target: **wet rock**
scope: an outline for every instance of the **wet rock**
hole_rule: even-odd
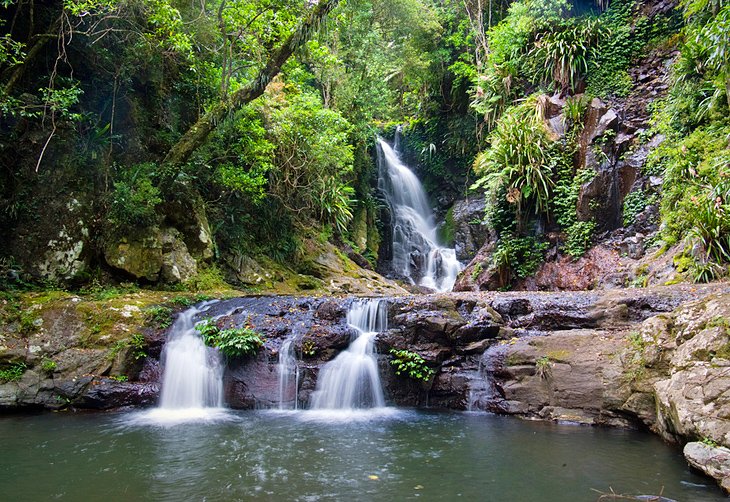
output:
[[[345,306],[341,302],[333,301],[325,301],[317,307],[316,314],[317,318],[329,321],[337,321],[343,319],[346,314]]]
[[[255,360],[250,360],[229,366],[224,377],[224,398],[230,407],[238,409],[270,408],[276,406],[279,400],[279,376],[275,365],[259,357]]]
[[[485,221],[485,209],[486,203],[484,195],[477,195],[467,199],[459,200],[454,204],[452,209],[454,229],[454,245],[457,259],[464,261],[471,259],[484,244],[488,239],[495,240],[496,237]]]
[[[157,401],[159,393],[159,387],[157,383],[118,382],[113,379],[92,379],[81,395],[73,400],[73,406],[92,409],[106,409],[130,407],[141,407],[154,405]]]
[[[683,453],[689,464],[693,467],[703,472],[717,481],[724,491],[730,493],[730,449],[723,447],[718,447],[699,442],[690,442],[684,446]]]

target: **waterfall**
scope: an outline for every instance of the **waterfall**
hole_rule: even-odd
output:
[[[209,308],[217,299],[190,308],[179,314],[171,328],[163,352],[162,362],[163,368],[160,399],[158,407],[130,415],[129,421],[138,425],[172,426],[182,423],[194,421],[228,420],[229,416],[223,405],[223,386],[222,382],[223,362],[217,350],[205,346],[201,336],[195,326],[195,317]]]
[[[354,301],[347,314],[347,323],[356,330],[357,335],[348,348],[322,368],[312,400],[312,409],[334,409],[343,410],[361,408],[376,408],[385,406],[374,349],[374,339],[377,334],[387,329],[387,303],[383,300]]]
[[[292,409],[298,409],[298,403],[299,370],[294,351],[293,337],[285,340],[280,347],[279,352],[277,368],[279,376],[279,401],[278,406],[279,410]]]
[[[200,309],[193,307],[180,314],[172,326],[164,352],[162,387],[159,408],[167,410],[213,408],[221,408],[223,403],[222,360],[217,350],[206,347],[193,322],[194,316],[207,309],[210,303],[204,303]]]
[[[416,176],[401,160],[397,150],[399,138],[397,133],[396,138],[395,149],[382,139],[378,139],[378,167],[379,173],[378,186],[384,195],[392,213],[392,258],[390,264],[392,273],[409,281],[440,292],[451,290],[462,267],[456,256],[454,249],[446,248],[439,243],[434,215],[429,205],[422,185]]]

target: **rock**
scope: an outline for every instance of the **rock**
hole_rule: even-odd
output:
[[[162,260],[161,277],[163,281],[170,283],[177,283],[185,281],[193,277],[197,274],[197,262],[190,254],[185,243],[182,239],[180,234],[176,229],[167,227],[160,232],[160,241],[162,245],[163,256]]]
[[[159,393],[159,385],[155,383],[120,382],[111,379],[104,378],[92,380],[81,395],[72,401],[74,406],[93,409],[107,409],[129,407],[151,406],[156,403]]]
[[[497,241],[488,239],[473,259],[458,275],[453,289],[455,292],[464,291],[476,291],[495,290],[502,286],[502,278],[497,268],[492,265],[492,256]]]
[[[485,207],[486,205],[485,196],[479,194],[470,198],[456,201],[452,207],[452,213],[454,228],[454,245],[457,259],[462,260],[470,260],[484,244],[489,240],[496,240],[496,237],[485,221]]]
[[[724,491],[730,493],[730,449],[723,447],[719,447],[713,446],[699,442],[691,442],[686,444],[683,450],[684,455],[690,465],[717,480],[718,484],[722,487]]]
[[[159,238],[159,231],[156,227],[145,232],[136,235],[125,236],[107,243],[104,249],[105,259],[108,265],[125,272],[137,279],[145,279],[149,281],[157,281],[163,264],[162,244]]]
[[[325,301],[318,306],[315,314],[317,318],[329,321],[336,321],[341,320],[345,317],[346,313],[345,307],[340,302],[334,301]]]

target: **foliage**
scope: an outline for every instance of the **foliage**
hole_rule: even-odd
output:
[[[312,339],[307,339],[302,342],[301,347],[301,352],[303,356],[308,357],[315,357],[317,350],[316,344]]]
[[[145,315],[148,322],[159,329],[166,329],[172,325],[172,314],[173,312],[171,308],[166,306],[153,306],[145,309]]]
[[[128,180],[120,180],[114,183],[114,189],[109,195],[109,210],[107,214],[107,219],[115,229],[120,230],[135,228],[143,228],[154,224],[158,221],[159,215],[156,208],[162,201],[160,190],[154,184],[147,172],[155,166],[143,165],[134,170]]]
[[[262,335],[255,331],[249,326],[241,328],[236,328],[232,326],[228,328],[223,328],[214,321],[210,319],[197,323],[196,328],[200,333],[206,345],[217,348],[221,353],[228,357],[241,357],[255,355],[265,342]]]
[[[624,198],[623,205],[623,223],[625,227],[627,227],[635,222],[636,216],[643,211],[646,207],[658,203],[658,198],[656,194],[651,194],[646,191],[640,189],[631,192]]]
[[[505,234],[500,237],[492,257],[493,264],[499,270],[502,284],[507,285],[511,283],[513,275],[519,278],[525,278],[535,273],[540,264],[543,262],[544,252],[547,248],[548,244],[545,242],[541,242],[536,238],[531,236],[523,237],[517,237],[509,234]]]
[[[138,333],[132,335],[129,339],[128,343],[132,350],[132,355],[135,360],[146,358],[148,355],[146,351],[147,345],[144,335]]]
[[[51,359],[47,358],[43,358],[41,362],[41,368],[44,372],[48,374],[51,374],[55,371],[57,367],[57,363]]]
[[[197,274],[183,283],[183,287],[190,291],[205,291],[225,289],[229,289],[230,287],[224,278],[222,271],[214,264],[212,265],[200,267]]]
[[[129,379],[127,375],[110,375],[109,378],[120,383],[127,382]]]
[[[521,221],[531,208],[535,213],[546,212],[553,184],[551,177],[553,167],[548,156],[552,143],[540,113],[538,98],[534,96],[511,108],[502,116],[490,139],[491,147],[477,155],[474,165],[475,172],[481,176],[472,188],[484,187],[487,191],[488,198],[493,198],[504,189],[507,201],[514,206],[517,219]]]
[[[392,348],[389,352],[392,357],[390,363],[395,369],[396,375],[403,375],[415,380],[421,380],[428,383],[434,375],[435,371],[427,365],[426,361],[417,353],[403,349],[404,350]]]
[[[548,379],[551,374],[552,362],[549,356],[542,356],[537,358],[535,362],[535,372],[538,377],[542,379]]]
[[[533,49],[529,52],[529,57],[534,58],[536,67],[540,70],[535,75],[540,81],[548,83],[555,82],[559,89],[574,92],[588,73],[589,63],[598,52],[597,47],[607,36],[608,32],[601,22],[596,18],[578,19],[574,18],[562,23],[558,29],[549,29],[537,35]]]
[[[22,375],[26,372],[27,366],[24,362],[16,362],[5,366],[3,369],[0,369],[0,383],[4,383],[16,381],[21,379]]]
[[[578,258],[584,254],[590,247],[592,243],[596,226],[596,222],[592,220],[587,221],[575,221],[566,231],[568,237],[564,247],[565,252],[573,258]]]

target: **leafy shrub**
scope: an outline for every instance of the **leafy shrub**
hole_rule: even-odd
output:
[[[420,380],[427,382],[432,378],[435,372],[432,368],[428,367],[426,362],[419,354],[407,350],[391,349],[389,353],[394,358],[389,362],[395,369],[396,375],[403,375],[415,380]]]
[[[592,243],[596,226],[596,222],[592,220],[588,221],[576,221],[566,230],[567,238],[564,249],[566,253],[575,259],[581,257],[590,247]]]
[[[492,146],[478,155],[474,163],[474,171],[482,177],[474,184],[472,188],[485,187],[489,198],[495,198],[502,188],[509,203],[515,207],[515,212],[519,220],[532,209],[537,213],[546,211],[553,183],[551,179],[553,167],[549,156],[552,144],[539,111],[538,98],[533,95],[524,102],[509,109],[502,117],[490,138]]]
[[[648,206],[657,203],[658,197],[654,194],[649,194],[642,190],[636,190],[626,195],[623,204],[623,224],[626,227],[634,223],[637,215],[643,211]]]
[[[130,228],[142,228],[157,223],[159,216],[156,208],[162,201],[160,190],[152,182],[150,178],[144,175],[138,175],[127,181],[118,181],[114,183],[114,189],[109,196],[109,210],[106,217],[115,229]]]
[[[229,289],[230,287],[225,280],[222,271],[214,264],[199,268],[197,275],[185,281],[183,285],[184,288],[190,291],[201,291],[212,290]]]
[[[510,234],[505,234],[500,237],[495,250],[492,256],[493,263],[499,271],[500,277],[500,281],[503,285],[507,285],[511,283],[513,275],[519,278],[525,278],[535,273],[542,262],[544,258],[544,252],[549,244],[545,242],[541,242],[536,238],[531,236],[523,237],[516,237]]]
[[[132,335],[129,340],[129,346],[133,348],[132,356],[137,360],[147,357],[148,355],[146,352],[147,343],[143,335],[138,333]]]
[[[572,18],[537,35],[533,48],[528,55],[535,59],[535,66],[540,70],[535,74],[539,80],[546,83],[556,83],[560,89],[574,91],[589,71],[589,63],[594,56],[597,46],[607,35],[607,30],[599,20],[594,18]]]
[[[232,327],[224,329],[220,327],[212,320],[209,319],[197,324],[196,328],[200,333],[206,345],[217,348],[222,353],[228,357],[238,357],[254,355],[263,346],[264,342],[262,335],[247,326],[242,328],[236,328]]]
[[[548,379],[551,374],[552,362],[548,356],[542,356],[535,360],[535,366],[536,374],[539,378],[544,379]]]

